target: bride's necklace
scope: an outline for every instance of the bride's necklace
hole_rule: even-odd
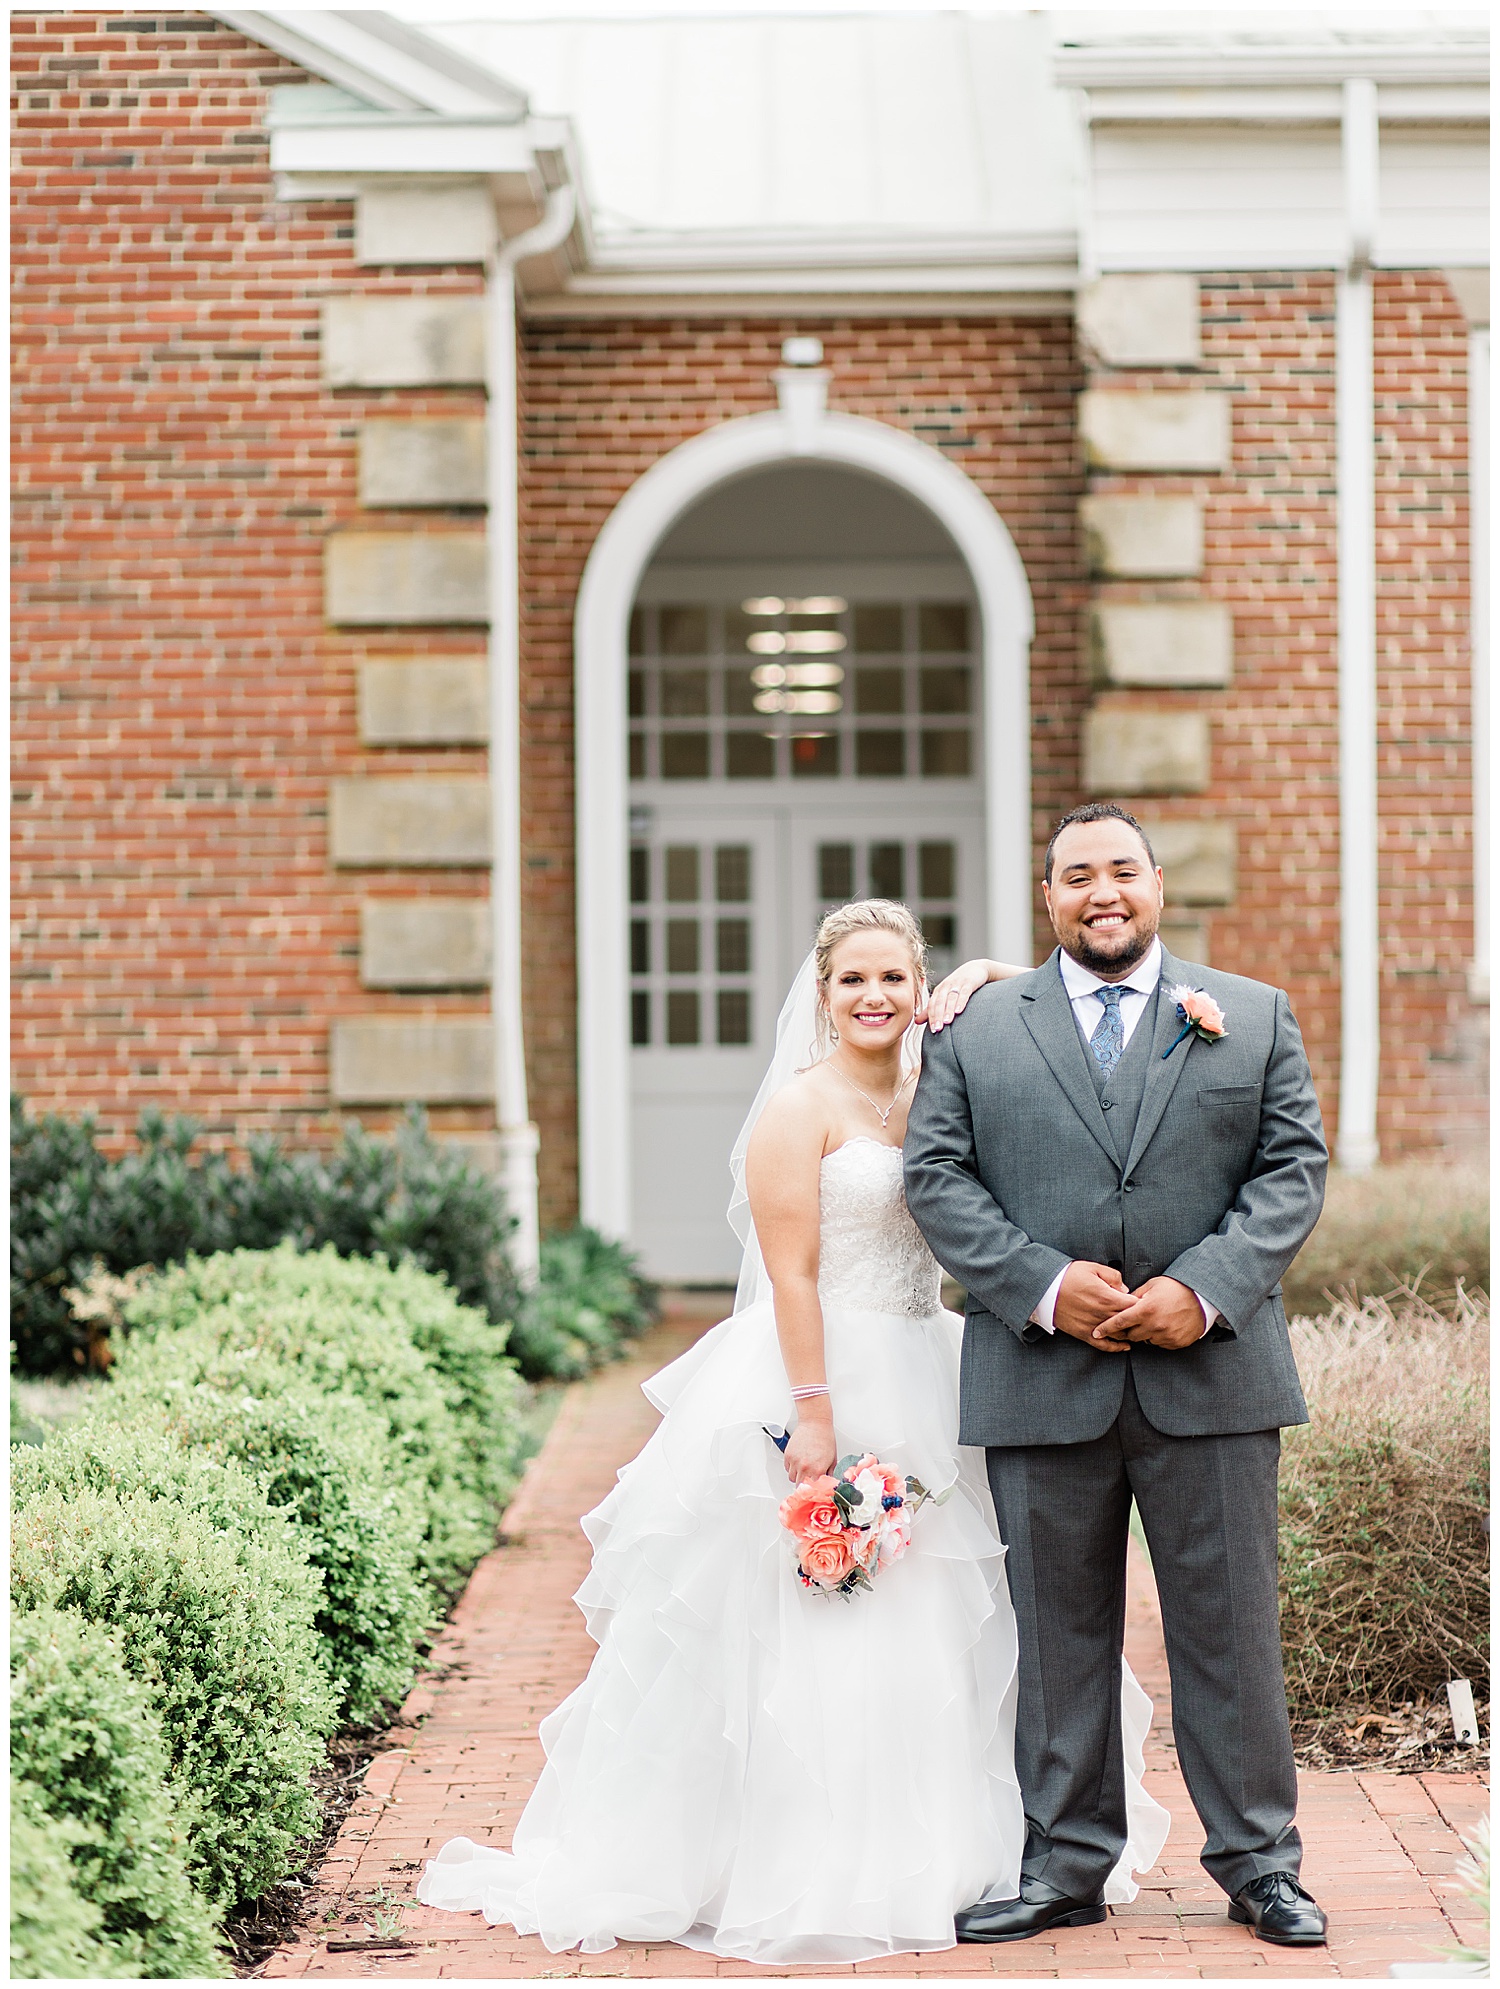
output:
[[[832,1062],[831,1067],[871,1108],[880,1120],[883,1130],[888,1128],[889,1120],[912,1074],[908,1071],[900,1081],[889,1105],[883,1109],[846,1075],[836,1062]]]

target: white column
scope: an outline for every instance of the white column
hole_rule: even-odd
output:
[[[1379,977],[1376,628],[1375,606],[1374,378],[1372,257],[1378,197],[1378,109],[1374,82],[1358,78],[1344,83],[1342,154],[1350,252],[1337,284],[1336,373],[1341,982],[1341,1046],[1337,1148],[1338,1164],[1348,1172],[1365,1173],[1378,1161]]]
[[[1490,336],[1488,325],[1470,330],[1468,353],[1468,398],[1470,555],[1471,697],[1474,930],[1470,985],[1472,999],[1489,1002],[1491,918],[1490,809],[1490,722],[1488,449]]]
[[[538,1132],[529,1117],[522,994],[519,489],[515,266],[522,258],[558,246],[573,226],[573,191],[564,188],[551,195],[543,222],[498,250],[489,260],[487,293],[487,472],[490,630],[489,661],[492,964],[491,1001],[494,1026],[494,1101],[500,1152],[500,1178],[509,1211],[518,1223],[509,1250],[515,1271],[525,1287],[535,1281],[539,1255],[537,1168]]]

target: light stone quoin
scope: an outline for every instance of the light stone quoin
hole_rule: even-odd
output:
[[[417,420],[379,419],[362,424],[359,441],[359,500],[363,506],[480,506],[486,503],[485,452],[485,423],[482,417]]]
[[[1091,570],[1105,578],[1185,578],[1200,575],[1204,561],[1204,516],[1202,504],[1195,497],[1086,496],[1079,505]]]
[[[1234,898],[1237,856],[1237,834],[1235,824],[1221,819],[1163,820],[1142,815],[1141,823],[1164,875],[1166,899],[1169,906],[1210,906],[1231,904]]]
[[[487,1016],[427,1021],[403,1018],[361,1018],[336,1021],[330,1031],[331,1094],[338,1104],[484,1103],[493,1097],[493,1030]]]
[[[466,658],[366,659],[357,668],[357,697],[360,740],[364,745],[484,744],[489,736],[487,666],[483,657]]]
[[[485,866],[491,861],[489,786],[483,777],[354,777],[334,780],[330,796],[330,844],[333,862],[339,867],[388,867]]]
[[[1228,395],[1202,390],[1154,392],[1098,388],[1085,391],[1079,401],[1080,428],[1090,467],[1100,469],[1175,472],[1224,472],[1231,466],[1231,415]]]
[[[332,388],[376,387],[479,386],[485,383],[484,308],[480,299],[444,297],[384,298],[348,296],[326,299],[322,313],[322,365],[325,384]]]
[[[356,199],[356,259],[362,264],[440,265],[484,262],[498,235],[495,206],[484,183],[477,182],[428,185],[363,186]]]
[[[1207,926],[1203,920],[1173,910],[1169,907],[1163,914],[1159,929],[1161,941],[1166,950],[1181,959],[1199,965],[1210,966]]]
[[[1201,362],[1199,283],[1193,275],[1170,273],[1115,273],[1101,277],[1082,290],[1078,307],[1078,328],[1087,353],[1098,362],[1112,367],[1195,365]]]
[[[353,530],[333,533],[325,541],[325,615],[330,623],[347,626],[484,624],[488,618],[486,536],[483,531],[427,532],[368,532]]]
[[[487,899],[418,898],[366,900],[361,909],[360,980],[366,987],[427,989],[486,985],[490,977],[490,905]]]
[[[1231,680],[1233,635],[1231,611],[1225,604],[1205,601],[1094,604],[1090,611],[1090,656],[1095,684],[1118,687],[1225,688]]]
[[[1088,794],[1102,795],[1201,793],[1209,786],[1211,763],[1210,725],[1206,714],[1197,712],[1094,709],[1086,715],[1083,742],[1083,783]]]

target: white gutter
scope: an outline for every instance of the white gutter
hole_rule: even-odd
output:
[[[1376,85],[1366,77],[1343,84],[1342,137],[1349,258],[1337,281],[1336,376],[1341,988],[1341,1035],[1337,1162],[1348,1173],[1365,1173],[1378,1161],[1379,999],[1378,845],[1373,283],[1371,273],[1378,208],[1379,129]]]
[[[524,1039],[521,906],[520,595],[518,416],[515,267],[520,260],[559,247],[574,226],[574,190],[566,185],[550,194],[544,218],[534,227],[495,249],[487,266],[487,472],[490,630],[489,659],[492,962],[491,1005],[494,1022],[495,1111],[500,1149],[500,1177],[509,1210],[518,1223],[510,1255],[524,1286],[534,1283],[538,1264],[537,1130],[529,1115]]]
[[[1053,53],[1053,76],[1064,85],[1091,89],[1164,87],[1197,90],[1227,87],[1344,84],[1353,72],[1359,79],[1396,84],[1488,84],[1490,57],[1486,30],[1481,26],[1447,39],[1433,33],[1398,33],[1365,39],[1301,36],[1294,31],[1278,43],[1267,36],[1263,44],[1184,29],[1179,43],[1111,41],[1106,34],[1080,45],[1056,47]]]

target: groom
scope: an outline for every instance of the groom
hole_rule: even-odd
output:
[[[1061,821],[1046,852],[1044,899],[1061,949],[1035,972],[980,988],[949,1028],[928,1038],[904,1148],[907,1201],[937,1258],[968,1291],[961,1388],[961,1442],[986,1446],[1020,1641],[1016,1757],[1028,1828],[1019,1896],[959,1914],[960,1940],[1005,1941],[1104,1919],[1101,1891],[1127,1840],[1120,1687],[1129,1510],[1138,1507],[1160,1592],[1179,1762],[1207,1837],[1201,1861],[1229,1898],[1229,1915],[1277,1945],[1322,1945],[1327,1920],[1297,1880],[1301,1851],[1279,1639],[1276,1488],[1280,1427],[1307,1421],[1278,1285],[1320,1212],[1328,1156],[1303,1042],[1284,992],[1173,959],[1159,943],[1163,880],[1140,823],[1111,802],[1080,806]],[[1202,1030],[1185,1030],[1177,988],[1207,992]]]

